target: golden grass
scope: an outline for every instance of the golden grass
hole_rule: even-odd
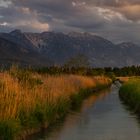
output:
[[[40,75],[42,74],[32,73],[28,71],[15,69],[14,68],[7,72],[0,73],[0,139],[7,140],[11,140],[18,136],[22,131],[27,130],[31,128],[38,127],[41,125],[47,125],[58,118],[62,118],[72,107],[78,105],[82,99],[86,97],[90,90],[82,90],[85,89],[89,89],[93,88],[94,89],[102,87],[109,85],[112,81],[108,78],[103,76],[90,77],[86,76],[72,75],[57,75],[51,76],[46,74]]]
[[[14,119],[18,119],[21,109],[25,111],[27,114],[33,111],[35,108],[37,104],[41,104],[42,108],[46,103],[47,102],[53,102],[55,103],[59,97],[66,98],[64,99],[69,99],[70,95],[73,94],[78,93],[78,90],[87,88],[96,87],[98,83],[99,84],[106,84],[110,82],[109,78],[103,77],[92,77],[94,78],[83,76],[68,75],[54,76],[33,74],[31,74],[33,78],[37,78],[41,79],[42,83],[43,84],[36,85],[32,87],[30,87],[28,81],[23,83],[21,82],[16,78],[12,76],[8,73],[1,73],[0,76],[0,121]]]
[[[128,81],[129,81],[130,77],[117,77],[117,78],[120,82],[124,83]]]

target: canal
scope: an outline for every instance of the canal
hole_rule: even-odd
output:
[[[61,122],[56,123],[55,128],[53,125],[51,128],[44,130],[41,132],[28,137],[27,140],[140,140],[140,125],[136,115],[129,111],[125,105],[120,101],[118,93],[119,91],[119,85],[112,85],[112,87],[103,91],[94,94],[85,100],[83,102],[80,109],[77,111],[70,112],[68,116],[66,117],[64,121],[59,121]]]

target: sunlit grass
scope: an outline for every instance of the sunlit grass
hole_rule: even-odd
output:
[[[129,81],[130,77],[116,77],[116,80],[117,78],[120,82],[124,83]]]
[[[77,96],[82,89],[86,89],[99,87],[110,84],[110,79],[103,77],[89,77],[85,76],[67,75],[52,76],[48,75],[40,75],[36,73],[31,73],[31,72],[14,69],[9,70],[11,71],[1,73],[0,76],[0,136],[5,140],[14,138],[14,134],[30,128],[38,127],[39,125],[48,124],[56,119],[64,116],[68,112],[71,107],[72,103],[72,99],[76,99],[78,100]],[[84,94],[86,93],[81,91],[81,95]]]

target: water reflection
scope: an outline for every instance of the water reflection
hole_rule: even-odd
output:
[[[63,122],[59,122],[55,128],[54,130],[54,128],[48,132],[48,130],[44,131],[29,138],[31,140],[41,140],[39,139],[46,140],[140,140],[140,131],[139,124],[137,121],[136,116],[124,108],[124,105],[122,105],[118,97],[118,90],[119,88],[117,86],[113,85],[111,89],[106,90],[92,96],[85,100],[82,105],[80,110],[77,112],[72,112],[67,116],[65,121]]]
[[[92,108],[94,104],[99,100],[104,100],[106,96],[110,93],[110,88],[105,90],[104,90],[97,93],[94,93],[93,95],[86,99],[85,100],[82,105],[81,108],[80,112],[81,111],[82,112],[90,108],[91,106]]]

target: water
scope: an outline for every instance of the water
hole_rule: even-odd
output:
[[[140,140],[140,124],[139,124],[136,116],[126,109],[126,108],[121,102],[118,96],[118,92],[119,88],[117,86],[113,85],[110,90],[106,90],[99,93],[90,97],[84,101],[79,111],[72,112],[66,117],[65,121],[57,123],[55,127],[49,130],[45,130],[28,138],[30,140]]]

